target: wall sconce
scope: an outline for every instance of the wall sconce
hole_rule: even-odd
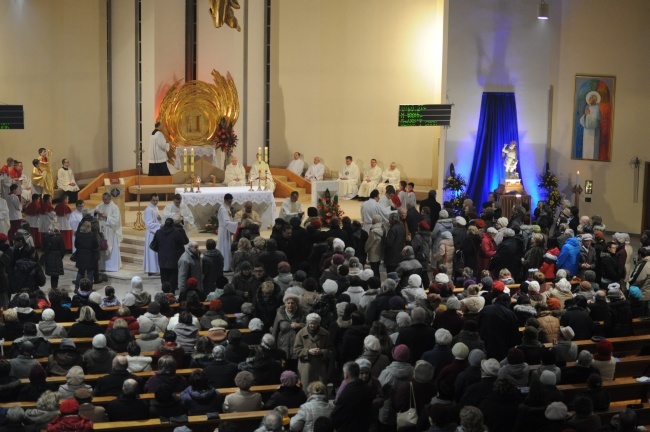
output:
[[[591,180],[586,180],[585,185],[585,194],[592,194],[593,190],[593,181]]]
[[[545,0],[541,0],[541,2],[537,7],[537,15],[538,19],[542,20],[546,20],[549,19],[549,6],[546,2]]]

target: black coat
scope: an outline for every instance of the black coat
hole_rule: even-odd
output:
[[[564,313],[560,319],[560,324],[563,326],[570,326],[573,330],[575,334],[573,340],[589,340],[593,335],[594,325],[594,321],[590,316],[588,311],[577,306],[570,306]]]
[[[98,255],[99,243],[96,235],[91,232],[85,233],[77,232],[75,236],[75,246],[76,250],[75,252],[76,262],[75,267],[81,270],[93,270],[99,257]]]
[[[111,349],[118,353],[122,353],[126,352],[129,344],[133,339],[133,337],[129,329],[124,327],[120,328],[114,328],[114,327],[109,330],[105,334],[107,341],[107,346]]]
[[[365,337],[369,335],[369,328],[364,325],[351,325],[343,335],[340,345],[337,348],[337,354],[340,366],[349,361],[353,361],[363,353]]]
[[[18,259],[15,265],[13,273],[13,279],[14,287],[18,289],[25,288],[29,288],[33,291],[45,285],[46,278],[42,268],[37,262],[30,259]]]
[[[71,326],[68,332],[68,337],[73,338],[93,338],[95,335],[104,333],[104,328],[95,322],[82,321],[74,324]]]
[[[503,241],[497,246],[496,252],[490,262],[489,268],[493,275],[498,275],[501,269],[507,268],[511,273],[517,282],[521,280],[521,260],[523,253],[523,246],[517,238],[513,237],[504,237]]]
[[[203,281],[202,287],[204,292],[208,293],[214,291],[216,287],[216,280],[223,276],[224,262],[224,258],[220,251],[216,249],[212,250],[207,250],[201,258]]]
[[[265,404],[265,409],[273,409],[278,406],[285,406],[288,408],[298,408],[307,401],[307,397],[302,388],[294,386],[295,387],[287,387],[281,386],[273,393]]]
[[[610,303],[611,321],[606,321],[605,325],[606,337],[617,337],[630,336],[633,334],[632,321],[632,312],[628,300],[620,299],[621,300],[611,301]]]
[[[241,312],[241,304],[245,303],[245,299],[241,296],[233,294],[223,294],[219,299],[222,303],[222,310],[224,314],[233,314]]]
[[[106,414],[111,422],[120,421],[144,420],[149,418],[149,405],[143,400],[138,398],[135,396],[121,396],[108,403],[106,407]]]
[[[97,379],[96,385],[94,391],[94,396],[118,396],[121,394],[124,381],[128,379],[134,379],[139,385],[142,390],[142,380],[141,378],[126,371],[111,371],[110,373]]]
[[[333,426],[337,432],[349,432],[367,431],[371,423],[372,405],[374,396],[370,388],[364,382],[359,379],[354,379],[347,383],[344,389],[336,400],[334,408],[330,417]]]
[[[395,346],[396,345],[404,344],[410,348],[411,357],[409,362],[414,365],[417,360],[420,360],[424,352],[431,350],[435,345],[435,329],[424,324],[413,324],[409,326],[399,329]]]
[[[420,202],[420,213],[423,207],[427,207],[430,209],[431,225],[430,225],[432,230],[439,218],[439,214],[442,208],[440,203],[437,202],[436,199],[435,191],[430,191],[428,197],[424,200]]]
[[[477,235],[468,234],[462,242],[461,247],[464,259],[464,266],[472,269],[475,275],[479,274],[478,273],[478,253],[480,249],[481,241],[481,237]]]
[[[498,377],[495,376],[485,376],[487,377],[482,377],[480,381],[469,386],[465,391],[460,401],[461,406],[471,405],[477,407],[478,407],[480,403],[485,397],[493,392],[493,386]]]
[[[402,253],[401,253],[406,241],[406,231],[404,225],[398,222],[393,224],[388,231],[385,243],[384,260],[386,266],[397,266],[400,262],[402,258]]]
[[[239,371],[238,366],[239,365],[225,361],[216,362],[216,361],[204,367],[204,372],[208,380],[209,384],[215,388],[219,388],[234,387],[234,379]]]
[[[59,276],[64,274],[63,262],[63,258],[65,254],[65,246],[62,238],[60,234],[46,233],[43,237],[44,262],[45,266],[45,274],[49,276]]]
[[[177,229],[172,225],[165,225],[155,233],[152,243],[157,244],[158,259],[160,268],[173,269],[178,269],[178,262],[185,249],[185,245],[190,242],[185,232]]]
[[[502,304],[497,303],[487,306],[482,309],[478,316],[478,321],[479,333],[486,346],[487,358],[495,358],[500,361],[505,358],[509,349],[519,343],[520,339],[518,318],[514,312]]]
[[[8,276],[12,274],[12,269],[11,264],[13,256],[13,248],[9,244],[5,243],[6,244],[0,245],[0,293],[6,293],[9,297],[9,281]],[[1,306],[6,308],[6,304]]]

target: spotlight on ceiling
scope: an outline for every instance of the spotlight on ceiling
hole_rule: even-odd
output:
[[[549,5],[544,1],[546,0],[541,0],[541,2],[537,7],[537,15],[538,19],[543,20],[547,20],[549,17]]]

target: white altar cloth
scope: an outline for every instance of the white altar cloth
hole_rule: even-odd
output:
[[[251,201],[253,204],[253,209],[260,214],[265,228],[273,225],[276,215],[276,203],[272,192],[268,191],[249,191],[249,186],[240,186],[238,187],[201,187],[201,193],[184,193],[182,188],[176,188],[175,192],[180,194],[183,198],[183,203],[187,205],[194,216],[196,225],[198,229],[202,229],[209,220],[209,217],[217,212],[219,206],[223,204],[225,194],[229,193],[233,195],[233,207],[235,211],[240,209],[246,201]]]
[[[192,148],[194,149],[195,155],[195,159],[206,157],[210,162],[211,160],[212,165],[217,166],[217,155],[215,147],[211,145],[205,146],[180,146],[176,147],[175,152],[175,168],[181,170],[183,167],[183,152],[185,148],[187,150],[188,160]]]
[[[320,198],[322,198],[326,191],[329,190],[331,198],[338,194],[338,180],[326,180],[322,181],[317,181],[311,182],[312,189],[311,190],[311,203],[312,207],[317,207],[318,202]]]

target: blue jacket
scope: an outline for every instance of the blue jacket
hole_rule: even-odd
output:
[[[558,269],[564,269],[568,271],[571,277],[577,275],[578,271],[578,266],[580,254],[580,244],[578,238],[572,237],[567,239],[561,250],[559,257],[558,257],[556,265]]]

